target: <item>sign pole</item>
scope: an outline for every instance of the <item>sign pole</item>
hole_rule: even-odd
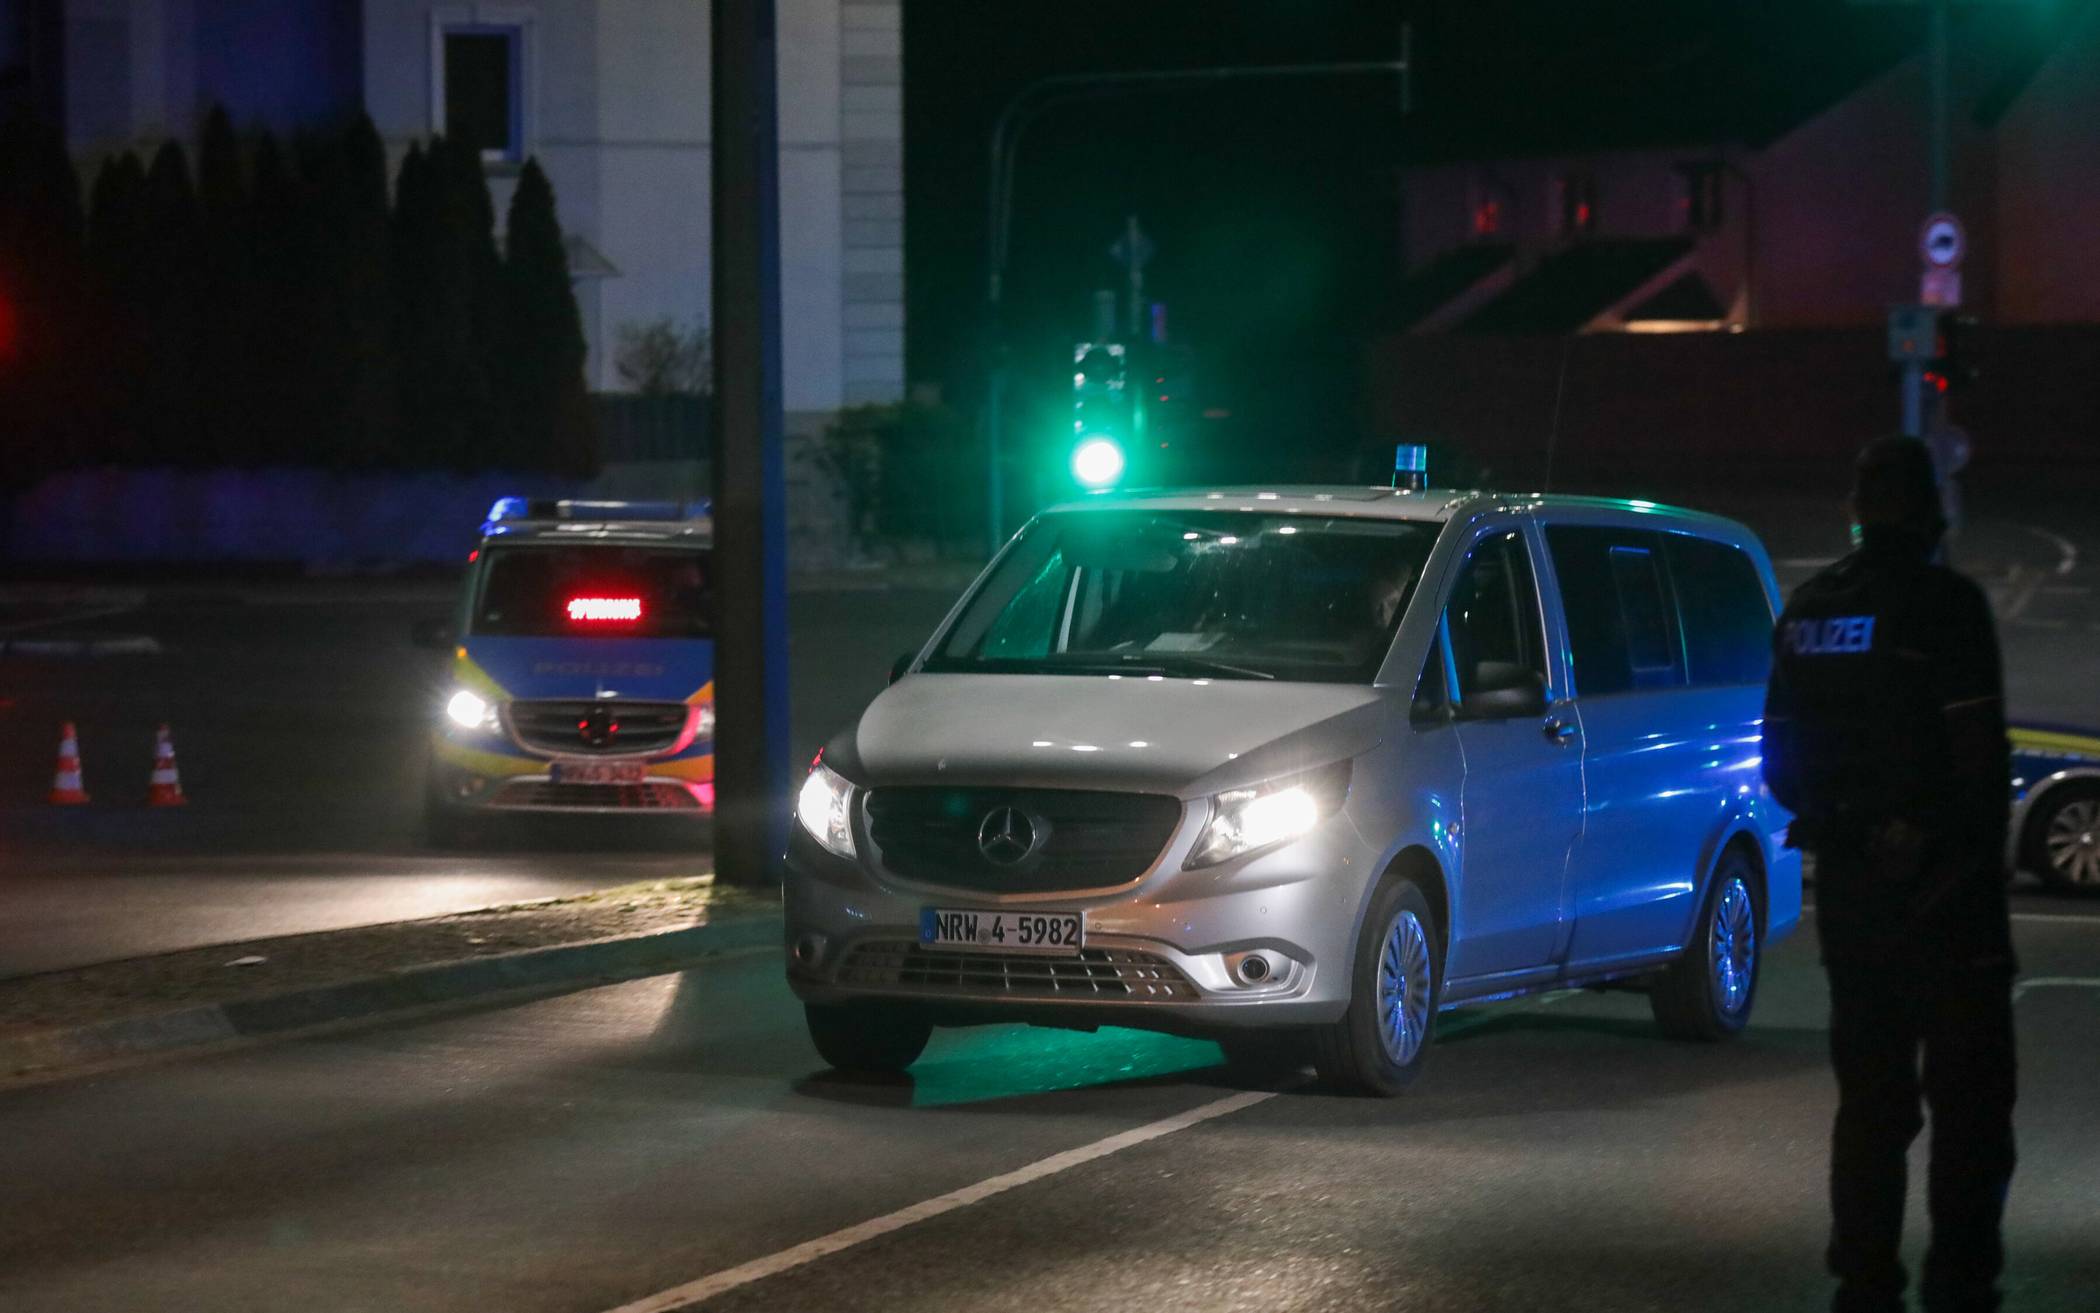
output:
[[[788,742],[786,571],[776,110],[776,33],[774,0],[712,0],[712,162],[714,405],[715,706],[717,711],[715,849],[717,877],[726,883],[767,886],[775,881],[787,841],[791,797]]]

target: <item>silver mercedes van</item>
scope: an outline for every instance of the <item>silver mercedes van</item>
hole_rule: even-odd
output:
[[[1389,1095],[1413,1082],[1441,1010],[1547,989],[1608,984],[1646,991],[1663,1032],[1696,1040],[1732,1036],[1751,1016],[1763,951],[1799,921],[1801,863],[1781,842],[1788,818],[1760,783],[1760,716],[1777,588],[1763,546],[1739,523],[1647,502],[1540,495],[1279,487],[1097,496],[1040,514],[1010,541],[858,722],[826,744],[799,791],[786,892],[788,973],[820,1055],[838,1069],[902,1070],[919,1056],[934,1026],[991,1021],[1133,1026],[1216,1038],[1236,1060],[1308,1059],[1333,1086]]]

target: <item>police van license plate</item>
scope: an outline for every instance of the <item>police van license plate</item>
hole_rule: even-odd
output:
[[[645,775],[645,763],[638,761],[601,761],[586,759],[556,759],[550,765],[550,780],[556,784],[612,785],[641,784]]]
[[[936,908],[926,908],[920,913],[920,944],[932,949],[982,949],[1004,952],[1074,954],[1083,946],[1083,919],[1079,913],[1057,912],[1046,913]]]

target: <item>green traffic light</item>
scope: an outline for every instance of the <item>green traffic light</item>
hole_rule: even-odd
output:
[[[1071,460],[1072,473],[1077,482],[1088,489],[1098,490],[1112,487],[1121,477],[1125,468],[1125,458],[1119,445],[1111,438],[1096,435],[1083,440],[1074,451]]]

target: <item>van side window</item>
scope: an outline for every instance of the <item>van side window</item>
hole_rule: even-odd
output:
[[[1545,530],[1566,617],[1576,694],[1580,696],[1601,696],[1639,688],[1664,688],[1684,685],[1685,675],[1675,606],[1664,570],[1659,535],[1648,531],[1590,526],[1550,525]]]
[[[1704,687],[1764,683],[1769,675],[1773,614],[1759,572],[1747,553],[1735,546],[1683,533],[1665,534],[1665,553],[1680,611],[1691,684]]]
[[[1432,641],[1429,655],[1420,674],[1414,693],[1411,715],[1417,720],[1432,721],[1448,719],[1450,708],[1441,637]]]
[[[1446,612],[1461,702],[1484,688],[1507,687],[1506,671],[1493,668],[1514,666],[1545,678],[1544,650],[1534,574],[1521,532],[1513,530],[1488,536],[1473,547],[1454,587]]]
[[[1627,659],[1633,685],[1640,688],[1668,687],[1684,683],[1680,648],[1675,631],[1674,610],[1666,589],[1662,564],[1652,546],[1612,545],[1607,552],[1626,640]]]

